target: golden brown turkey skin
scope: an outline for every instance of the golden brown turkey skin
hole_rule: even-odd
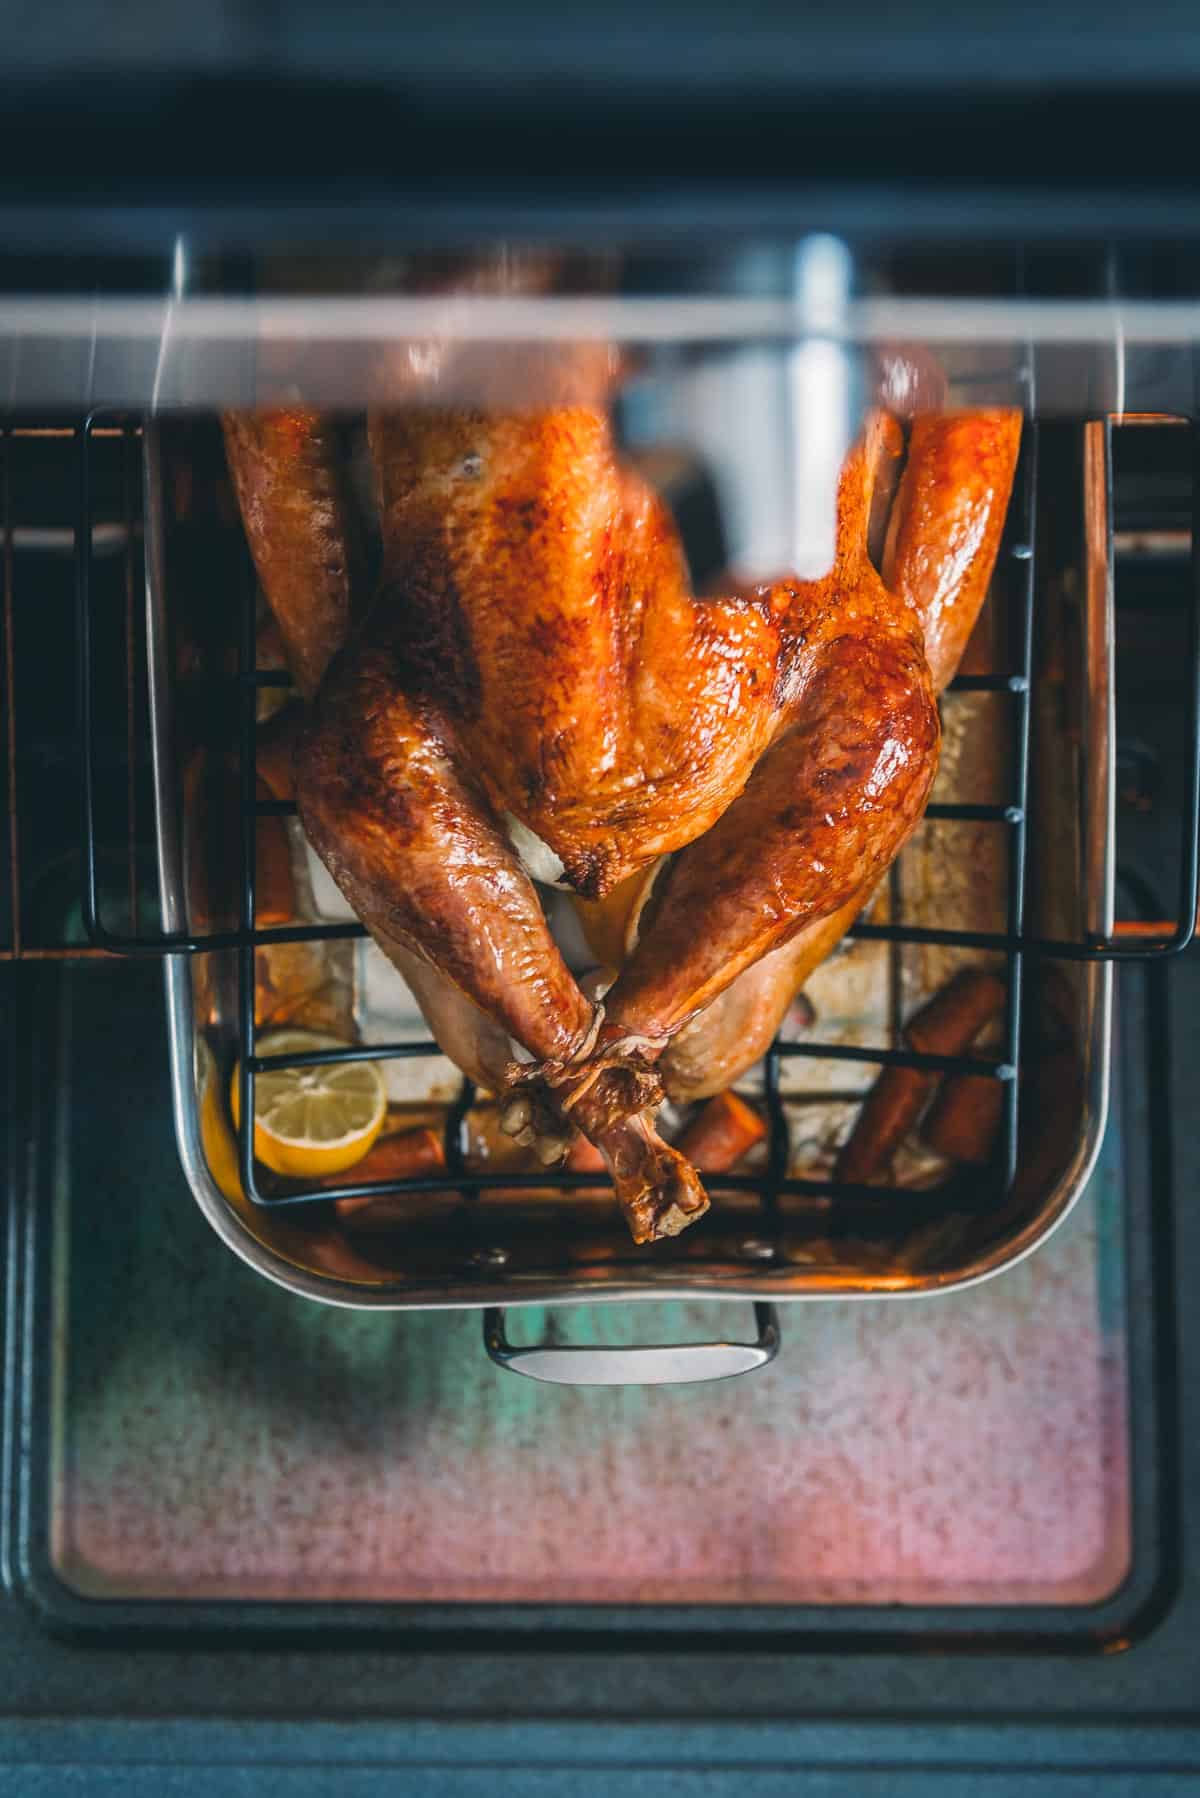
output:
[[[844,908],[877,880],[921,817],[935,768],[939,726],[912,612],[896,611],[878,579],[863,577],[838,606],[843,632],[824,641],[795,704],[795,717],[759,762],[745,790],[710,831],[676,857],[654,893],[647,927],[606,1000],[606,1017],[590,1056],[555,1082],[563,1106],[588,1136],[635,1106],[644,1069],[652,1066],[677,1032],[757,962]],[[634,1227],[656,1235],[652,1196]]]
[[[644,1111],[659,1090],[650,1065],[675,1030],[760,956],[835,907],[888,864],[919,815],[935,768],[938,726],[915,612],[883,586],[865,554],[874,442],[849,458],[839,494],[837,563],[824,582],[782,581],[718,601],[691,597],[675,532],[657,498],[617,463],[603,412],[577,406],[531,416],[420,412],[372,420],[370,434],[380,485],[384,569],[371,616],[324,682],[298,765],[299,808],[310,838],[359,915],[380,936],[419,956],[513,1037],[533,1063],[517,1082],[538,1115],[570,1116],[605,1154],[637,1241],[674,1232],[707,1204],[694,1170],[655,1134]],[[610,995],[603,1029],[567,971],[503,824],[508,812],[557,853],[575,890],[598,895],[667,852],[680,849],[634,956]]]
[[[522,867],[457,736],[452,718],[428,696],[400,689],[392,647],[363,641],[358,654],[338,668],[326,683],[296,765],[299,808],[307,835],[357,914],[373,930],[425,958],[533,1056],[550,1059],[572,1054],[588,1030],[593,1010],[569,973],[551,937],[534,886]]]
[[[566,880],[581,894],[601,895],[645,863],[702,835],[744,785],[775,726],[793,642],[770,595],[698,602],[690,596],[676,530],[658,498],[615,459],[607,418],[596,408],[571,407],[535,416],[411,413],[372,420],[370,438],[380,486],[386,569],[367,634],[387,646],[407,690],[438,702],[497,814],[510,813],[543,840],[564,864]]]
[[[305,696],[312,697],[331,657],[344,643],[361,589],[361,569],[339,434],[331,420],[306,410],[226,414],[222,420],[228,463],[259,578],[279,627],[292,676]]]
[[[691,596],[674,528],[657,498],[616,460],[603,402],[612,358],[603,352],[565,356],[552,410],[475,412],[413,408],[370,421],[383,533],[383,573],[370,616],[325,680],[299,756],[298,791],[305,827],[353,906],[415,986],[435,1030],[494,1085],[512,1076],[497,1067],[508,1037],[531,1059],[511,1102],[546,1135],[579,1123],[604,1154],[637,1241],[675,1232],[707,1204],[694,1169],[655,1134],[647,1108],[658,1092],[654,1064],[675,1033],[765,966],[820,952],[843,930],[920,815],[935,768],[938,726],[917,611],[878,577],[866,553],[876,466],[886,445],[881,418],[848,461],[839,490],[837,562],[825,582],[781,581],[718,600]],[[274,494],[235,432],[229,450],[260,572],[294,664],[311,684],[346,626],[339,585],[348,535],[329,508],[322,421],[312,420],[307,448],[284,433],[268,446]],[[938,439],[908,462],[887,539],[885,567],[912,571],[913,596],[947,639],[970,624],[956,596],[994,549],[991,516],[958,501],[978,462],[966,436],[951,454]],[[601,1023],[560,959],[531,881],[512,847],[506,814],[542,838],[577,892],[596,897],[671,854]],[[930,537],[950,517],[944,548],[961,571],[957,590],[940,585]],[[902,514],[916,511],[925,525],[906,539]],[[304,568],[327,583],[304,599]]]
[[[1002,534],[1018,458],[1022,422],[1020,412],[1006,409],[918,416],[913,422],[907,463],[892,513],[881,571],[885,584],[915,607],[922,624],[926,656],[937,693],[954,677],[986,595]]]
[[[913,421],[907,462],[892,509],[881,560],[884,583],[916,607],[935,690],[940,692],[956,672],[990,584],[1017,464],[1022,422],[1018,411],[998,409],[918,416]],[[850,928],[875,889],[870,881],[835,913],[798,932],[791,941],[746,970],[700,1017],[677,1033],[663,1060],[666,1090],[679,1101],[706,1097],[731,1085],[767,1051],[795,995]]]

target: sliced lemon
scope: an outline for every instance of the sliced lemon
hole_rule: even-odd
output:
[[[267,1071],[255,1076],[255,1157],[268,1168],[292,1178],[311,1179],[346,1171],[366,1155],[380,1133],[386,1114],[386,1092],[380,1064],[364,1060]],[[265,1034],[256,1044],[256,1054],[266,1057],[348,1047],[341,1039],[300,1029],[284,1029]],[[234,1071],[231,1088],[231,1106],[235,1127],[239,1120],[240,1064]]]
[[[200,1124],[201,1142],[212,1177],[226,1198],[244,1207],[246,1203],[238,1170],[237,1149],[221,1094],[221,1086],[215,1060],[206,1042],[201,1037],[197,1043],[197,1079],[200,1095]]]

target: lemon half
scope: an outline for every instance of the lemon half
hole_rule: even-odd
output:
[[[255,1075],[254,1087],[256,1159],[275,1172],[292,1178],[311,1179],[346,1171],[366,1155],[380,1133],[386,1116],[386,1092],[380,1064],[368,1060],[266,1071]],[[267,1033],[256,1042],[256,1054],[266,1057],[350,1047],[337,1037],[291,1028]],[[235,1127],[239,1121],[240,1063],[234,1070],[231,1088],[231,1106]]]

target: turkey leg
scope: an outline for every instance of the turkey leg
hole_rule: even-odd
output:
[[[473,1010],[500,1027],[545,1071],[567,1069],[592,1046],[597,1015],[565,966],[532,885],[484,794],[460,755],[452,727],[435,707],[397,688],[388,645],[360,640],[326,680],[300,749],[297,770],[298,809],[307,834],[356,912],[407,977],[414,958],[438,978],[413,980],[430,1025],[452,1036],[466,1020],[466,1045],[481,1052],[481,1068],[493,1082],[494,1035],[470,1031]],[[647,1117],[626,1114],[598,1118],[591,1136],[607,1162],[636,1238],[646,1204],[654,1205],[659,1235],[681,1227],[708,1204],[698,1178],[684,1158],[658,1137]],[[533,1093],[516,1096],[505,1119],[517,1135],[531,1129],[549,1154],[566,1150],[567,1134]],[[658,1086],[647,1081],[631,1111],[639,1114]],[[469,1001],[471,1010],[452,1004],[446,985]],[[461,1042],[443,1043],[464,1059]]]
[[[881,564],[885,585],[917,607],[935,691],[940,692],[956,672],[990,584],[1019,454],[1021,415],[1012,409],[923,415],[914,420],[907,462],[887,533]],[[835,913],[805,927],[780,948],[743,972],[707,1010],[678,1032],[663,1061],[663,1077],[670,1096],[683,1100],[705,1097],[727,1088],[767,1051],[796,993],[852,926],[876,888],[871,880]]]

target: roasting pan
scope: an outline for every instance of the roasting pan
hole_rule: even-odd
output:
[[[440,1056],[393,971],[383,998],[369,943],[353,937],[291,819],[302,937],[324,931],[321,941],[270,945],[236,902],[196,919],[194,869],[205,854],[188,771],[199,755],[253,754],[254,707],[280,675],[254,676],[253,574],[230,507],[196,523],[194,465],[213,453],[215,426],[165,416],[144,427],[149,692],[163,929],[188,947],[164,957],[174,1115],[181,1159],[198,1206],[226,1245],[263,1276],[307,1299],[349,1308],[480,1308],[492,1358],[539,1378],[580,1383],[716,1378],[764,1364],[779,1347],[777,1300],[930,1296],[991,1277],[1032,1251],[1064,1219],[1090,1173],[1106,1123],[1112,964],[1043,952],[1046,941],[1093,943],[1111,934],[1113,901],[1113,600],[1111,570],[1111,424],[1106,420],[1040,427],[1030,421],[991,602],[997,673],[956,683],[943,700],[947,744],[933,811],[851,944],[813,977],[817,1017],[784,1025],[784,1041],[743,1084],[772,1119],[771,1145],[759,1165],[710,1181],[711,1212],[678,1239],[635,1249],[600,1175],[564,1180],[487,1168],[487,1106]],[[247,1028],[247,1008],[269,955],[324,956],[333,991],[363,1043],[386,1042],[391,1096],[416,1120],[440,1117],[456,1152],[445,1177],[407,1184],[412,1214],[389,1235],[353,1240],[341,1232],[327,1203],[253,1203],[232,1173],[223,1098]],[[1007,1177],[950,1177],[908,1155],[889,1188],[840,1195],[830,1178],[829,1143],[847,1127],[882,1060],[899,1058],[899,1021],[958,966],[993,952],[1008,936],[1012,1152]],[[751,1341],[605,1350],[555,1343],[513,1349],[503,1328],[506,1307],[706,1297],[753,1302],[757,1328]],[[1037,521],[1038,480],[1054,481],[1053,529]],[[1044,1064],[1037,1046],[1050,1035],[1058,1049]]]

